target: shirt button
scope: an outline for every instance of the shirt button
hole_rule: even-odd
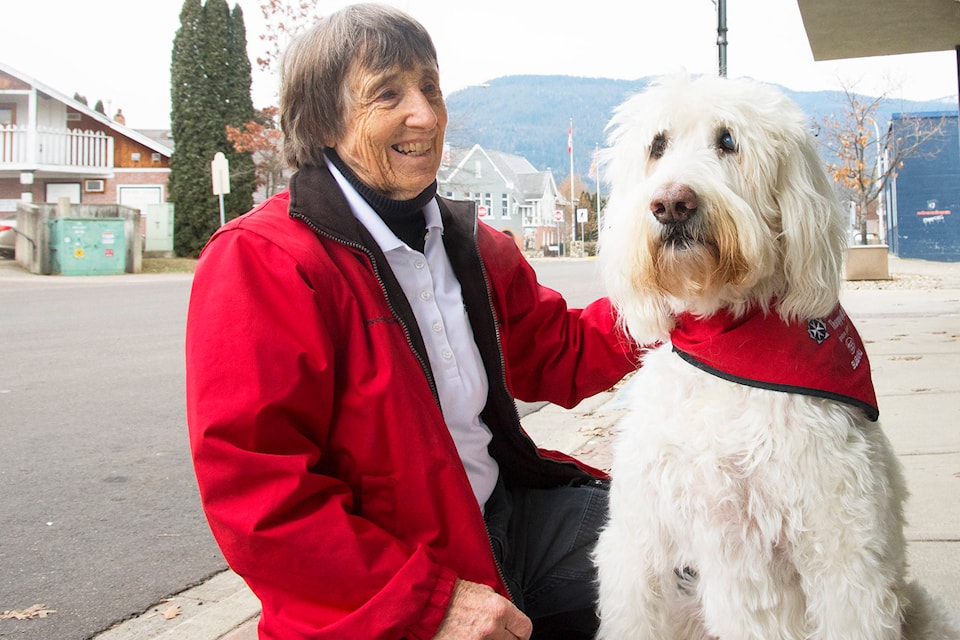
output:
[[[432,329],[436,334],[440,334],[443,330],[443,329],[442,325],[438,322],[432,325]]]
[[[448,349],[444,349],[441,353],[442,357],[447,360],[448,360],[452,359],[453,355],[452,351]]]
[[[432,299],[432,293],[429,291],[424,290],[420,294],[420,298],[425,301],[428,301]]]
[[[418,259],[417,259],[414,264],[415,268],[419,270],[423,269],[426,265],[424,260]]]

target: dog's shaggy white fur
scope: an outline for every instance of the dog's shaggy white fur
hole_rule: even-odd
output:
[[[601,242],[601,263],[606,286],[632,338],[641,344],[666,343],[647,354],[633,384],[632,409],[614,443],[610,515],[595,552],[600,582],[601,639],[858,640],[960,638],[960,629],[940,601],[914,583],[907,584],[903,512],[906,491],[901,470],[878,423],[868,421],[860,409],[829,400],[738,385],[695,368],[670,351],[669,338],[677,313],[709,316],[722,309],[740,315],[752,304],[792,322],[825,317],[838,303],[845,232],[842,211],[833,194],[802,111],[776,89],[750,81],[680,76],[666,79],[620,106],[612,120],[607,174],[613,185]]]

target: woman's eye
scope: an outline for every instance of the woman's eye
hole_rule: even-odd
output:
[[[441,97],[441,93],[439,85],[433,82],[431,82],[422,87],[422,93],[429,98],[433,99],[436,98]]]
[[[728,130],[724,130],[719,133],[717,144],[718,148],[721,152],[732,153],[738,151],[736,142],[732,134]]]

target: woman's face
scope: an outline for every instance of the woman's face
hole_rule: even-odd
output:
[[[362,69],[353,71],[349,76],[351,103],[347,117],[346,135],[333,146],[341,158],[367,186],[392,199],[407,200],[416,196],[434,181],[441,161],[444,133],[447,122],[447,112],[439,86],[439,72],[435,65],[426,64],[416,69],[395,69],[382,72],[372,72]]]

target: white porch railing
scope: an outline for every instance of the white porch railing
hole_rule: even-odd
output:
[[[7,164],[25,164],[27,161],[27,135],[26,127],[20,127],[13,125],[0,125],[0,165]]]
[[[32,132],[25,126],[5,125],[0,127],[0,169],[4,165],[19,165],[23,168],[29,168],[29,165],[45,165],[65,168],[108,169],[113,167],[113,138],[101,131],[84,131],[63,129],[39,128]]]

